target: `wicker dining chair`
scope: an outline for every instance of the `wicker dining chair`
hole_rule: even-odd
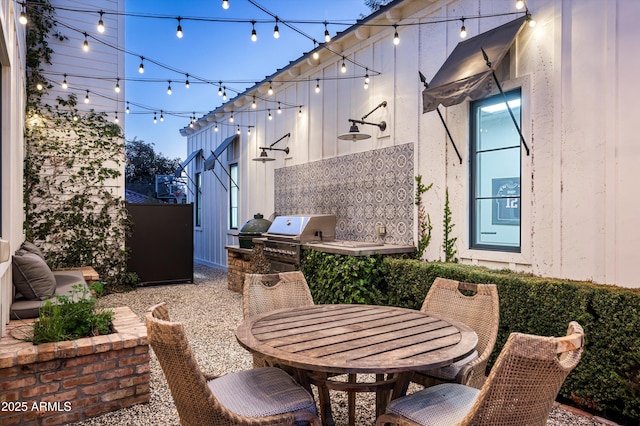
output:
[[[499,325],[499,299],[496,284],[476,284],[460,282],[441,278],[436,278],[427,295],[420,311],[438,314],[461,322],[472,328],[478,336],[478,343],[476,349],[471,355],[448,366],[426,371],[416,372],[411,380],[426,387],[448,382],[459,383],[480,389],[486,380],[486,369],[488,360],[494,348],[497,337]],[[461,290],[473,293],[472,295],[464,295]]]
[[[243,317],[246,318],[266,312],[287,307],[308,306],[314,305],[314,301],[310,292],[308,284],[302,272],[297,271],[269,274],[246,274],[243,289]],[[264,367],[268,365],[265,359],[254,354],[253,358],[254,368]]]
[[[554,401],[565,379],[578,363],[583,352],[584,331],[578,322],[570,322],[566,337],[547,337],[516,333],[512,333],[507,341],[481,390],[454,383],[447,383],[427,388],[416,393],[390,401],[385,414],[377,419],[376,426],[388,424],[407,426],[510,426],[514,425],[545,426]]]
[[[217,377],[204,375],[199,368],[181,323],[170,322],[167,306],[163,302],[150,308],[146,315],[146,323],[149,341],[161,366],[176,406],[182,425],[291,425],[305,423],[319,426],[320,422],[312,396],[286,373],[279,369],[268,367],[236,372]]]

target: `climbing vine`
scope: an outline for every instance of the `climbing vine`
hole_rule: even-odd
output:
[[[453,231],[454,225],[452,221],[452,216],[450,208],[449,198],[448,193],[448,188],[446,189],[445,198],[444,216],[443,223],[444,233],[443,244],[443,248],[445,256],[445,262],[459,262],[456,256],[455,243],[457,238],[451,236]]]
[[[130,283],[134,276],[126,272],[127,255],[124,244],[130,226],[123,198],[119,194],[124,157],[124,138],[120,127],[108,121],[105,113],[78,111],[76,96],[70,95],[66,98],[46,96],[52,86],[45,76],[43,66],[51,63],[54,52],[48,44],[51,37],[63,42],[67,39],[55,30],[55,11],[48,0],[29,1],[30,19],[26,37],[27,51],[27,83],[24,184],[25,228],[26,237],[42,248],[52,268],[92,265],[108,288]]]
[[[432,228],[430,217],[428,213],[426,213],[422,200],[423,194],[430,190],[433,185],[433,182],[426,187],[422,182],[422,175],[417,175],[415,178],[416,186],[414,203],[418,209],[418,240],[417,249],[415,255],[415,259],[421,259],[431,240],[431,234]]]

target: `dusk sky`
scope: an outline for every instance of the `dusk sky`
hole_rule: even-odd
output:
[[[222,99],[217,93],[218,87],[210,84],[197,84],[197,78],[189,77],[190,89],[185,87],[186,73],[215,82],[221,81],[227,86],[241,92],[312,49],[313,42],[280,23],[280,39],[273,38],[274,20],[265,24],[259,21],[272,20],[271,16],[246,0],[229,0],[229,9],[222,9],[222,0],[191,0],[187,1],[159,0],[126,0],[126,12],[154,16],[158,18],[126,16],[125,48],[130,54],[126,55],[126,78],[160,79],[160,82],[126,81],[126,100],[130,102],[131,113],[125,117],[125,136],[128,141],[134,138],[155,144],[155,150],[170,158],[178,157],[184,159],[187,155],[186,139],[178,131],[189,124],[189,117],[194,114],[198,118],[222,104]],[[346,25],[329,25],[328,29],[332,37],[371,12],[361,0],[259,0],[257,4],[275,14],[283,21],[319,21],[317,24],[292,24],[321,43],[324,39],[324,21],[342,22]],[[258,37],[256,42],[251,41],[251,23],[197,21],[186,18],[228,19],[258,21],[255,26]],[[160,19],[161,16],[182,17],[183,39],[176,36],[178,19]],[[180,72],[172,71],[153,64],[149,60],[156,61]],[[144,57],[144,74],[139,74],[140,55]],[[166,94],[171,79],[172,95]],[[164,111],[164,122],[160,121],[160,110]],[[236,94],[228,89],[229,99]],[[156,125],[153,121],[154,110],[158,121]],[[243,81],[247,83],[225,83],[228,81]]]

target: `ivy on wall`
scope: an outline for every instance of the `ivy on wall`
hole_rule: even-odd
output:
[[[44,97],[51,85],[44,76],[42,66],[50,64],[54,53],[48,42],[52,37],[65,42],[65,37],[55,31],[55,11],[47,0],[29,2],[30,20],[27,30],[27,82],[24,184],[25,228],[26,237],[40,246],[45,253],[49,264],[52,268],[92,265],[108,288],[130,283],[136,279],[126,271],[127,256],[124,244],[130,226],[123,198],[118,193],[124,162],[124,138],[120,127],[108,121],[104,113],[78,111],[75,95],[53,100]]]

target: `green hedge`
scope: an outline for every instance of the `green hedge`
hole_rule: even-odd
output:
[[[541,335],[564,335],[569,321],[576,320],[584,327],[586,344],[581,361],[565,382],[560,392],[561,398],[571,400],[575,405],[614,420],[636,425],[640,420],[640,290],[550,278],[544,278],[503,270],[499,271],[467,265],[376,257],[355,257],[335,255],[313,251],[305,251],[302,268],[316,303],[359,303],[392,305],[419,309],[432,282],[438,277],[477,283],[496,283],[500,298],[500,329],[496,345],[489,364],[492,365],[510,333],[515,331]]]

